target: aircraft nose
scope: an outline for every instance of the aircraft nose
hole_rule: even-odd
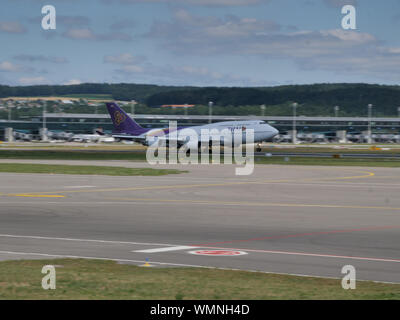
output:
[[[273,137],[279,134],[279,132],[276,128],[272,127],[271,126],[271,131],[272,137]]]

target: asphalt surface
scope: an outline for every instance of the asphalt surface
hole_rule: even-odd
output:
[[[152,177],[123,177],[0,173],[0,260],[17,259],[38,259],[60,257],[106,258],[139,265],[148,260],[154,266],[200,266],[341,278],[342,266],[353,265],[357,272],[357,279],[400,283],[400,170],[395,168],[367,168],[257,165],[252,176],[236,176],[234,165],[213,165],[181,166],[165,165],[160,167],[190,170],[186,174]],[[196,255],[190,251],[224,250],[241,251],[243,255],[225,256]],[[144,163],[117,161],[89,161],[94,165],[110,165],[136,167],[149,167]],[[88,161],[55,161],[13,160],[13,162],[83,164]]]

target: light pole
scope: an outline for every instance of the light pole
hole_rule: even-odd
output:
[[[45,100],[43,107],[43,116],[42,114],[43,120],[43,124],[42,133],[41,135],[42,141],[47,141],[47,135],[46,120],[47,104],[47,103]]]
[[[135,105],[138,103],[134,100],[132,100],[131,103],[131,114],[134,115],[135,113]]]
[[[335,106],[334,108],[335,114],[336,119],[338,117],[338,113],[340,109],[340,107],[339,106]]]
[[[213,109],[212,111],[213,105],[214,104],[211,100],[209,103],[209,122],[211,125],[212,121],[212,115]]]
[[[266,104],[265,106],[264,104],[260,106],[261,110],[261,116],[264,117],[265,116]]]
[[[11,106],[12,105],[8,104],[8,121],[11,121]]]
[[[44,102],[43,109],[43,116],[42,114],[43,120],[43,133],[45,133],[46,127],[46,112],[47,112],[46,110],[47,102]]]
[[[398,118],[400,118],[400,105],[397,109],[398,113]]]
[[[371,125],[372,109],[373,105],[372,104],[368,104],[368,136],[367,141],[369,144],[372,143],[372,134]]]
[[[292,142],[294,145],[297,141],[297,137],[296,120],[296,112],[298,105],[298,103],[293,103],[293,120],[292,137]]]

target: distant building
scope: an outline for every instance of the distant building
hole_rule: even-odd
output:
[[[70,100],[62,100],[60,101],[64,104],[73,104],[74,102]]]
[[[183,104],[185,105],[171,104],[167,104],[165,105],[161,105],[162,108],[189,108],[195,107],[195,105]]]

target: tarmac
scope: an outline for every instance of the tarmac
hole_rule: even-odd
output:
[[[257,165],[252,176],[235,176],[235,165],[163,165],[156,168],[176,168],[190,171],[178,175],[156,176],[133,176],[129,177],[0,173],[0,260],[19,259],[44,259],[62,257],[109,259],[142,266],[148,259],[150,265],[166,267],[211,267],[324,277],[343,278],[342,269],[346,264],[356,267],[358,280],[400,283],[400,171],[396,168],[372,168],[275,165]],[[132,167],[153,167],[148,164],[128,161],[5,160],[0,162],[109,165]]]

